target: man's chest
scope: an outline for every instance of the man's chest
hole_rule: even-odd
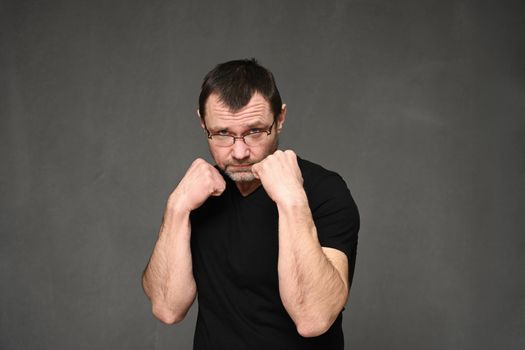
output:
[[[205,208],[192,217],[192,252],[195,278],[198,284],[212,284],[207,287],[215,287],[213,284],[232,283],[241,288],[255,287],[260,288],[266,286],[272,288],[278,288],[277,264],[278,254],[278,216],[277,209],[274,203],[262,193],[257,193],[258,197],[237,198],[230,195],[224,198],[214,200]]]

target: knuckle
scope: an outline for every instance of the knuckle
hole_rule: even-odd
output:
[[[207,179],[211,180],[210,181],[214,179],[215,175],[213,168],[212,168],[206,167],[208,168],[203,169],[205,175]]]
[[[204,167],[202,166],[206,166],[207,162],[203,159],[202,158],[198,158],[194,160],[191,166],[191,168],[196,168],[198,169]]]

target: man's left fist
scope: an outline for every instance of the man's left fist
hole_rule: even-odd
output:
[[[271,199],[278,204],[284,204],[288,202],[297,202],[306,200],[306,195],[304,191],[302,174],[297,162],[297,156],[293,151],[289,150],[284,151],[279,150],[268,156],[260,162],[253,165],[251,169],[254,176],[260,180],[265,190]]]

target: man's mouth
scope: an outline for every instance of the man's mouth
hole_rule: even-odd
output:
[[[229,170],[238,171],[251,171],[251,168],[252,164],[232,164],[227,167]]]

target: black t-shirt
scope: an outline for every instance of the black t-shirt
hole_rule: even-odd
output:
[[[220,197],[211,197],[199,208],[191,213],[191,245],[193,264],[193,273],[197,284],[199,309],[194,339],[194,349],[251,349],[287,349],[344,349],[341,313],[330,329],[319,337],[305,338],[298,334],[294,323],[283,306],[279,293],[277,265],[278,255],[278,213],[276,205],[261,186],[248,196],[243,197],[232,180],[223,174],[227,185],[226,189]],[[335,248],[345,253],[349,261],[349,282],[351,283],[355,264],[359,219],[358,210],[343,179],[337,174],[308,161],[297,158],[303,176],[305,189],[321,246]]]

